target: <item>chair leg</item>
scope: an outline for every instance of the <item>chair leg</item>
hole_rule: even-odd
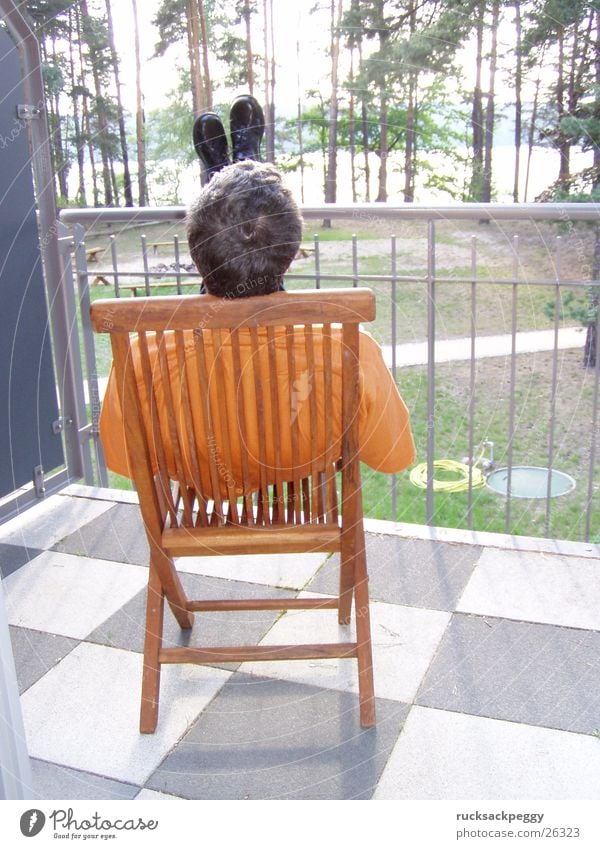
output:
[[[194,615],[185,608],[188,600],[173,562],[172,558],[168,557],[160,547],[152,545],[150,561],[154,564],[170,608],[181,629],[190,629],[193,625]]]
[[[338,617],[338,621],[340,625],[346,625],[350,624],[351,618],[351,611],[354,591],[355,575],[354,551],[350,547],[347,540],[343,539],[340,554],[339,598]]]
[[[162,635],[164,615],[164,593],[155,567],[151,561],[147,596],[146,625],[144,649],[141,704],[140,715],[140,732],[144,734],[153,734],[157,726],[160,691],[160,670],[159,653],[162,643]]]
[[[356,625],[360,712],[361,727],[370,727],[375,725],[376,721],[371,635],[367,569],[364,549],[358,554],[355,560],[355,574],[356,578],[355,591]]]

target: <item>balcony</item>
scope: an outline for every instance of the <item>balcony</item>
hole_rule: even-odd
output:
[[[123,297],[196,289],[181,240],[183,210],[88,210],[63,213],[61,235],[65,280],[77,297],[83,365],[77,428],[84,483],[74,483],[0,526],[0,564],[33,777],[31,799],[365,799],[586,799],[600,796],[599,706],[600,588],[598,437],[598,369],[581,368],[584,332],[555,314],[544,317],[544,305],[588,285],[575,262],[579,243],[590,249],[590,233],[568,222],[595,218],[591,210],[556,208],[377,207],[326,210],[347,237],[331,241],[323,234],[308,242],[285,285],[371,285],[378,294],[378,320],[373,330],[411,407],[421,460],[427,464],[427,488],[419,491],[404,474],[391,480],[366,477],[370,508],[367,524],[378,721],[376,729],[360,730],[352,661],[171,667],[164,673],[159,726],[154,737],[137,735],[147,549],[134,494],[104,469],[95,425],[109,358],[88,332],[89,299],[116,294]],[[238,581],[260,594],[334,593],[337,561],[318,556],[263,558],[247,577],[230,558],[187,560],[182,581],[197,595],[234,595]],[[435,459],[473,457],[484,442],[494,442],[494,465],[511,470],[521,463],[563,470],[576,478],[576,490],[558,498],[547,490],[535,501],[475,488],[471,472],[461,493],[441,494],[432,487]],[[238,642],[279,641],[290,617],[322,642],[337,636],[336,621],[298,611],[282,616],[240,614],[234,625]],[[218,614],[203,614],[188,639],[215,640],[222,626]],[[306,220],[324,218],[324,208],[304,210]],[[181,645],[179,629],[171,622],[169,640]],[[563,222],[562,233],[542,218]]]

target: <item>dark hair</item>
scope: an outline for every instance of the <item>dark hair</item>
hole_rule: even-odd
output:
[[[211,178],[189,210],[187,218],[187,234],[191,256],[203,279],[204,286],[209,294],[225,297],[244,297],[272,293],[279,289],[283,277],[298,250],[302,233],[302,220],[297,206],[290,192],[283,185],[279,173],[273,166],[247,160],[225,167]]]

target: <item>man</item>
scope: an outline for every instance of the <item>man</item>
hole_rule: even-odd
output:
[[[213,296],[216,310],[225,299],[271,295],[281,289],[283,277],[296,254],[301,240],[302,222],[298,208],[276,169],[248,158],[239,159],[240,149],[234,151],[238,164],[212,161],[210,178],[189,211],[187,225],[190,253],[202,276],[209,297]],[[374,469],[391,473],[404,469],[414,461],[414,446],[407,409],[385,364],[379,347],[369,334],[360,333],[360,381],[359,440],[360,458]],[[314,404],[322,419],[338,420],[341,407],[342,342],[339,329],[333,328],[331,341],[334,372],[331,395],[325,399],[322,388],[323,340],[316,337],[313,352],[314,366],[308,362],[305,341],[299,331],[295,345],[297,385],[288,386],[288,358],[285,335],[275,339],[277,371],[277,392],[281,409],[293,396],[295,407],[291,412],[300,433],[311,431],[302,425],[310,412],[309,395],[315,391]],[[100,429],[107,465],[115,472],[129,477],[129,467],[123,433],[121,413],[115,378],[111,375],[100,418]],[[165,350],[171,376],[171,393],[176,401],[181,388],[178,378],[177,352],[174,338],[165,332]],[[249,403],[246,424],[246,439],[251,447],[258,445],[259,433],[264,423],[251,412],[257,405]],[[242,353],[241,373],[251,374],[252,368],[244,369],[255,355],[250,334],[241,337]],[[285,432],[271,435],[271,441],[277,440],[283,457],[291,451],[289,426]],[[237,410],[234,380],[225,390],[228,411]],[[270,422],[271,390],[263,387],[264,422]],[[234,375],[231,346],[225,338],[225,371]],[[232,479],[241,480],[237,449],[232,445]],[[268,342],[261,338],[259,357],[264,359],[263,375],[268,373]],[[314,447],[301,441],[300,456],[307,463]],[[192,333],[185,346],[185,358],[194,358],[194,342]],[[167,465],[175,478],[171,451],[167,444]],[[255,390],[249,379],[243,395],[248,399]],[[151,366],[156,364],[157,352],[154,345],[150,351]],[[160,413],[164,400],[157,394],[156,403]],[[202,443],[199,448],[204,460],[208,449]],[[183,433],[178,436],[181,445],[188,443]],[[188,391],[196,393],[198,388],[192,383]],[[214,373],[211,363],[207,363],[208,374]],[[138,365],[140,386],[144,380]],[[322,457],[326,446],[318,445]],[[200,396],[191,400],[200,405]],[[338,443],[342,434],[333,434]],[[148,431],[153,430],[148,417]]]

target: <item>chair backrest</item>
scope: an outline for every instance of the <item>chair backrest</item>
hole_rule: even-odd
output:
[[[376,305],[372,291],[358,288],[289,292],[245,299],[219,299],[207,295],[103,300],[92,305],[92,324],[96,332],[110,334],[131,472],[141,501],[149,499],[161,527],[267,526],[338,522],[336,473],[342,471],[342,500],[361,487],[358,454],[359,373],[359,323],[373,320]]]

